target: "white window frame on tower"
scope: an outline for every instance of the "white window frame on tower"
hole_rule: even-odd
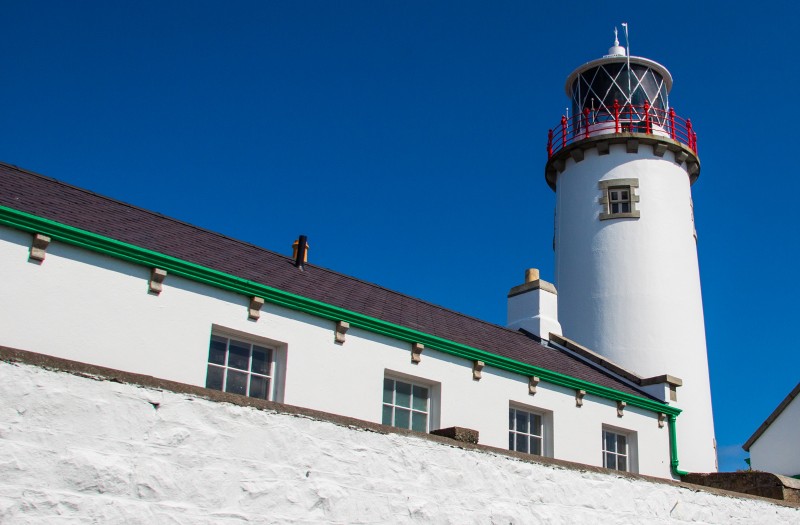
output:
[[[639,185],[638,179],[609,179],[599,181],[599,187],[602,193],[598,201],[602,207],[599,218],[603,220],[625,218],[640,218],[640,211],[638,210],[639,196],[637,192]]]

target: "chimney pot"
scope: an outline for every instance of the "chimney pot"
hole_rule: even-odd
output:
[[[526,283],[531,282],[533,282],[540,279],[540,273],[538,269],[536,268],[530,268],[525,271],[525,281]]]
[[[300,235],[298,240],[295,240],[292,245],[293,251],[292,257],[294,261],[296,266],[302,269],[304,265],[308,260],[308,250],[309,246],[305,235]]]

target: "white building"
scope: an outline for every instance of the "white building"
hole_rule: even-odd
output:
[[[743,450],[750,452],[750,465],[752,469],[767,472],[794,477],[800,479],[800,400],[800,383],[795,387],[743,445]]]
[[[0,266],[4,274],[0,321],[0,345],[9,347],[426,432],[458,426],[479,431],[479,443],[586,464],[668,478],[680,477],[684,449],[697,469],[713,470],[713,455],[696,445],[709,439],[710,405],[706,406],[707,366],[698,353],[702,324],[694,247],[681,246],[675,259],[659,263],[652,236],[687,233],[692,242],[688,188],[698,169],[692,133],[674,135],[674,123],[629,114],[627,119],[594,112],[590,128],[564,127],[561,147],[554,147],[547,166],[548,181],[557,188],[556,253],[561,304],[557,304],[555,288],[532,271],[509,294],[509,328],[497,326],[305,262],[304,238],[295,257],[288,257],[11,166],[0,164]],[[667,305],[610,288],[629,285],[629,276],[640,276],[635,289],[660,294],[666,285],[687,297]],[[675,338],[658,316],[681,306],[690,310],[667,317],[691,339],[682,350],[675,350]],[[632,71],[666,72],[648,60],[631,57]],[[652,264],[664,271],[664,284],[642,274],[638,265]],[[607,243],[602,251],[612,259],[601,264],[589,249],[599,238]],[[598,65],[625,64],[624,56],[583,65],[579,72]],[[643,312],[632,312],[607,298],[615,294]],[[669,374],[681,375],[691,396],[675,397],[682,380]],[[678,354],[673,360],[658,355],[665,347]],[[597,338],[605,322],[611,337]],[[697,373],[675,361],[690,360]],[[583,304],[588,292],[599,304]],[[659,93],[665,97],[669,85],[662,82]],[[627,194],[616,193],[625,182]]]

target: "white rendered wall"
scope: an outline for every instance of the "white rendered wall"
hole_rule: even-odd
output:
[[[800,475],[800,401],[797,395],[760,437],[750,446],[750,464],[752,469],[788,476],[795,476]]]
[[[582,408],[575,407],[575,391],[541,382],[535,397],[528,394],[528,378],[486,367],[480,382],[472,379],[472,362],[425,348],[420,365],[410,363],[410,344],[354,328],[347,332],[345,345],[334,344],[334,323],[266,303],[257,322],[247,320],[248,298],[168,275],[161,296],[147,294],[149,270],[53,241],[42,265],[27,262],[31,235],[0,227],[0,268],[4,269],[0,307],[0,345],[196,385],[205,386],[209,338],[213,326],[275,343],[281,350],[286,364],[282,402],[380,423],[383,381],[385,373],[429,383],[439,395],[432,428],[459,426],[479,430],[481,444],[508,448],[508,404],[552,415],[552,450],[555,458],[602,466],[601,435],[604,425],[635,433],[638,441],[638,473],[670,478],[668,427],[659,428],[656,414],[628,406],[620,419],[614,402],[587,394]]]
[[[292,523],[607,523],[611,524],[670,523],[747,524],[797,523],[800,518],[800,509],[751,498],[722,495],[695,487],[554,465],[527,462],[489,451],[467,450],[417,437],[366,431],[321,420],[210,401],[188,395],[77,376],[26,365],[0,362],[0,509],[1,523],[241,524]]]
[[[614,144],[607,155],[598,155],[596,148],[587,150],[582,163],[569,159],[557,179],[556,240],[556,279],[559,298],[559,319],[564,335],[607,357],[612,361],[644,377],[669,374],[683,379],[683,386],[678,389],[678,406],[684,410],[679,419],[678,431],[681,469],[693,472],[709,472],[717,470],[703,312],[689,179],[684,165],[678,165],[669,151],[661,158],[655,156],[650,145],[640,145],[638,154],[627,153],[625,144]],[[637,179],[640,218],[599,220],[603,207],[598,201],[603,194],[597,182],[612,179]]]

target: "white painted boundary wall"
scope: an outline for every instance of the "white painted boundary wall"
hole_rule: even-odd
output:
[[[759,499],[733,497],[668,482],[527,462],[498,453],[458,448],[419,437],[375,432],[319,420],[212,401],[187,395],[72,375],[23,364],[0,364],[0,523],[34,523],[219,524],[232,523],[595,523],[795,523],[800,521],[800,510]]]
[[[0,345],[198,386],[205,386],[209,339],[213,327],[223,327],[229,331],[279,346],[284,361],[283,390],[277,401],[379,423],[381,419],[383,379],[385,374],[414,378],[431,386],[434,398],[433,429],[460,426],[480,431],[480,444],[508,448],[508,404],[544,414],[549,427],[545,449],[554,458],[598,466],[602,466],[602,428],[606,426],[630,433],[638,448],[631,460],[639,473],[671,479],[668,427],[659,427],[656,413],[629,406],[619,418],[614,401],[587,395],[581,408],[576,407],[574,390],[542,382],[535,396],[528,394],[528,378],[488,367],[479,382],[472,379],[472,362],[426,348],[418,365],[411,364],[410,344],[359,329],[348,330],[345,345],[334,344],[334,322],[266,303],[257,322],[247,320],[247,297],[169,275],[159,296],[148,294],[149,269],[57,242],[51,243],[41,266],[27,261],[32,235],[0,226],[0,266],[3,270],[0,307]]]

